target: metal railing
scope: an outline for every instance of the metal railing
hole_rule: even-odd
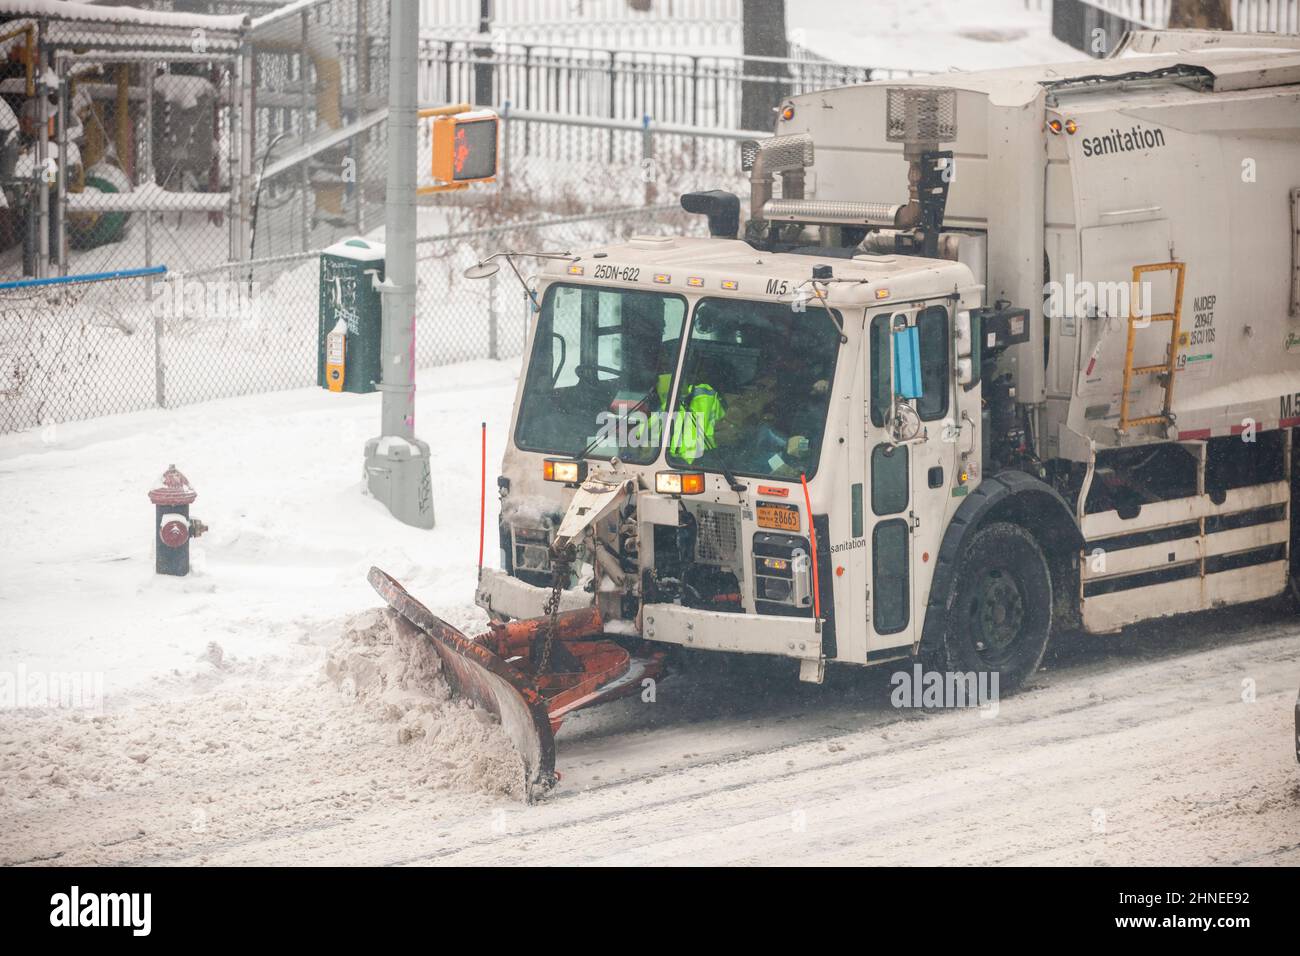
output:
[[[579,116],[637,120],[648,114],[663,122],[693,126],[736,129],[741,126],[742,97],[747,86],[777,86],[783,96],[878,79],[919,75],[928,71],[894,70],[840,64],[807,56],[788,58],[754,57],[495,41],[488,43],[472,39],[426,36],[421,38],[418,80],[421,102],[469,102],[496,107],[508,102],[523,110]]]
[[[1233,0],[1233,29],[1240,32],[1270,32],[1286,34],[1300,34],[1300,0]]]
[[[489,23],[480,23],[481,0],[421,0],[421,24],[441,35],[468,38],[486,26],[490,37],[508,41],[621,46],[627,48],[678,49],[688,48],[739,49],[741,45],[742,0],[585,0],[579,6],[571,0],[508,0],[491,4]]]

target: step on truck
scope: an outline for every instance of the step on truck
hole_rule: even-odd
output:
[[[1288,588],[1292,573],[1293,432],[1300,423],[1300,50],[1292,38],[1171,31],[1131,34],[1108,59],[878,82],[793,96],[781,105],[773,136],[743,144],[748,196],[716,190],[683,195],[684,209],[702,215],[708,236],[651,235],[538,262],[525,358],[500,477],[500,568],[483,570],[475,599],[493,618],[488,633],[469,639],[434,616],[376,569],[375,586],[432,638],[459,689],[499,714],[524,755],[530,793],[554,783],[554,732],[568,711],[645,687],[674,647],[794,658],[802,680],[821,682],[827,665],[920,661],[947,672],[994,674],[1005,692],[1033,674],[1054,631],[1112,633],[1133,622],[1272,597]],[[486,275],[511,255],[472,268]]]

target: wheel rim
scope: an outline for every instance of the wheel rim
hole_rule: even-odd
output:
[[[1024,636],[1027,610],[1023,590],[1018,581],[1004,569],[991,568],[983,571],[972,588],[967,617],[973,628],[974,648],[981,658],[990,664],[996,666],[1004,663],[1014,655]]]

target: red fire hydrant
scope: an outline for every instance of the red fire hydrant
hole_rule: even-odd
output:
[[[208,528],[199,519],[189,517],[189,506],[198,496],[186,478],[173,463],[162,476],[162,486],[147,493],[156,510],[156,538],[155,543],[156,573],[182,576],[188,574],[190,567],[189,543],[191,538],[200,536]]]

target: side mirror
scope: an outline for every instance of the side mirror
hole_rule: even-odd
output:
[[[914,326],[894,329],[893,338],[895,383],[894,388],[895,393],[907,399],[914,399],[922,397],[923,391],[922,387],[919,339],[919,330]]]

